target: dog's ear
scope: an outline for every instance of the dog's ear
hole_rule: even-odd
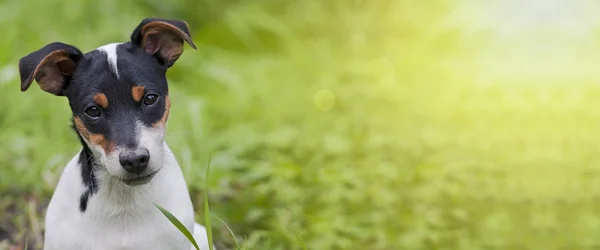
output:
[[[184,41],[188,43],[193,49],[197,49],[191,38],[188,24],[184,21],[153,18],[147,18],[142,21],[133,32],[131,36],[131,43],[141,46],[145,52],[154,56],[159,59],[160,62],[167,67],[171,67],[183,52]]]
[[[63,91],[71,77],[79,61],[83,56],[80,50],[73,46],[57,42],[49,44],[36,51],[29,54],[19,60],[19,68],[21,83],[21,91],[26,91],[30,86],[34,80],[38,83],[41,89],[48,92],[59,96],[63,96]]]

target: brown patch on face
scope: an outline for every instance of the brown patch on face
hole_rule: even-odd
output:
[[[165,125],[168,119],[169,114],[170,110],[170,101],[168,96],[165,96],[165,110],[162,118],[158,121],[152,124],[152,127],[157,128],[161,127]]]
[[[136,102],[140,102],[144,96],[145,88],[144,86],[135,86],[133,87],[132,88],[132,94],[133,98]]]
[[[94,103],[95,103],[104,109],[107,109],[109,104],[108,101],[107,97],[103,93],[99,93],[93,96],[93,98]]]
[[[107,154],[113,151],[116,147],[114,142],[111,142],[107,140],[106,139],[103,135],[99,134],[94,134],[90,132],[87,129],[79,117],[74,117],[74,121],[76,128],[82,136],[86,139],[92,144],[102,147]]]

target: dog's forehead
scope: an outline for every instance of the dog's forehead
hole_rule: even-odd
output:
[[[106,45],[105,45],[98,48],[97,50],[106,57],[106,60],[109,67],[110,71],[115,74],[116,78],[119,79],[120,77],[119,73],[117,59],[118,61],[118,54],[117,49],[123,44],[121,43],[111,43]],[[124,55],[124,52],[123,54],[122,50],[120,54]]]
[[[112,89],[120,89],[126,87],[131,88],[132,85],[139,85],[151,87],[157,90],[166,89],[166,82],[165,69],[150,55],[146,54],[139,48],[135,47],[128,43],[111,43],[102,46],[85,54],[84,58],[78,67],[74,79],[76,84],[90,91],[90,89],[100,90],[109,88]]]

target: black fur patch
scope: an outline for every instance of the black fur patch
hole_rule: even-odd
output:
[[[94,173],[94,163],[95,159],[91,151],[78,133],[77,134],[84,149],[79,153],[79,165],[81,169],[81,173],[82,181],[86,188],[86,189],[80,198],[80,209],[83,214],[87,208],[87,204],[89,197],[97,192],[98,188],[98,182]],[[76,130],[74,124],[72,129]]]
[[[82,213],[86,211],[87,207],[88,199],[91,194],[92,193],[88,190],[81,195],[80,200],[80,210]]]

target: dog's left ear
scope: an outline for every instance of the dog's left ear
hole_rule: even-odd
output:
[[[131,36],[131,43],[141,46],[145,52],[156,57],[164,65],[168,68],[174,64],[183,52],[184,41],[188,43],[193,49],[197,49],[191,38],[188,24],[184,21],[153,18],[147,18],[142,21],[133,32]]]

